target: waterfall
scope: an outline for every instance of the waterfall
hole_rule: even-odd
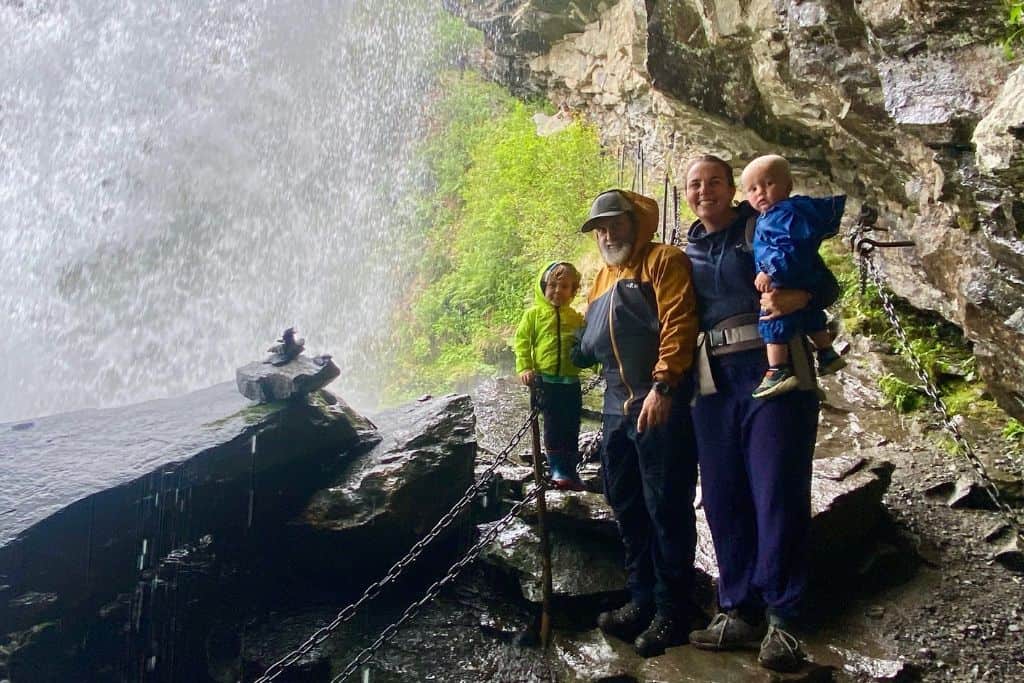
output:
[[[414,154],[436,57],[430,28],[439,10],[426,1],[335,0],[319,2],[252,0],[0,0],[0,39],[4,55],[0,76],[0,315],[8,322],[0,338],[0,421],[169,396],[234,378],[234,368],[259,357],[284,327],[297,324],[310,352],[332,352],[343,374],[332,388],[358,403],[374,402],[379,368],[387,363],[387,318],[398,297],[412,249],[401,246],[402,232],[411,224],[410,193],[422,179]]]

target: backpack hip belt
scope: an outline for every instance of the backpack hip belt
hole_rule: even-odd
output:
[[[711,367],[710,358],[762,348],[765,344],[758,331],[758,314],[742,314],[723,319],[710,330],[699,334],[697,342],[696,372],[698,381],[698,391],[694,396],[716,394],[718,390]],[[790,360],[799,383],[799,390],[816,390],[818,386],[811,358],[811,348],[804,334],[795,334],[789,342]]]

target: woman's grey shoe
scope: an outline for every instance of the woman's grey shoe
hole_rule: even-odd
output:
[[[765,633],[765,628],[763,624],[752,624],[741,617],[735,609],[727,613],[723,612],[717,614],[706,629],[696,630],[690,633],[689,638],[691,644],[699,649],[714,650],[755,649],[761,643]]]
[[[603,632],[629,642],[634,640],[652,622],[653,608],[645,608],[631,601],[618,609],[604,612],[599,615],[597,621],[599,627]]]
[[[786,631],[774,625],[770,625],[761,645],[758,661],[764,667],[775,671],[787,673],[799,670],[807,657],[801,648],[798,639]]]
[[[668,647],[686,644],[688,626],[679,619],[661,614],[657,614],[648,627],[636,638],[634,645],[638,654],[645,658],[663,654]]]

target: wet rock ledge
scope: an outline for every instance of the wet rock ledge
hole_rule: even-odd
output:
[[[0,468],[4,473],[0,496],[0,680],[208,680],[214,657],[233,654],[240,645],[232,640],[269,594],[296,602],[316,577],[337,582],[339,569],[350,583],[391,564],[446,511],[471,481],[476,447],[472,406],[468,396],[450,396],[407,406],[376,418],[382,430],[326,390],[289,402],[254,404],[241,397],[231,382],[181,397],[110,410],[84,411],[0,426]]]

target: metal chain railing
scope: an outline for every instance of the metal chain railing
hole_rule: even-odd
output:
[[[453,523],[461,512],[470,504],[489,482],[497,468],[507,460],[512,451],[530,429],[531,422],[539,413],[535,408],[521,427],[515,432],[508,445],[497,454],[494,461],[466,491],[459,500],[434,526],[426,535],[414,544],[406,555],[395,563],[383,577],[368,586],[359,599],[343,608],[331,622],[317,630],[302,644],[270,666],[254,683],[266,683],[275,679],[289,666],[295,663],[315,647],[324,641],[342,624],[351,619],[364,604],[378,596],[387,585],[399,578],[406,568],[416,561],[424,549]]]
[[[379,596],[385,587],[399,578],[406,568],[415,562],[425,548],[451,525],[463,511],[489,483],[497,469],[506,462],[514,449],[530,429],[531,424],[539,414],[539,409],[533,408],[526,420],[515,432],[506,446],[496,455],[494,460],[481,474],[479,478],[423,538],[413,545],[405,556],[393,564],[384,576],[367,587],[359,599],[343,608],[330,622],[313,633],[306,641],[271,665],[254,683],[267,683],[274,680],[318,645],[325,641],[342,624],[352,619],[363,605]],[[583,387],[582,394],[587,394],[603,380],[599,374]]]
[[[453,564],[445,576],[433,583],[419,600],[412,603],[397,620],[385,627],[371,645],[362,650],[331,683],[337,683],[346,679],[354,673],[359,667],[368,662],[379,649],[390,640],[405,623],[416,615],[422,607],[437,597],[441,590],[458,576],[464,568],[477,559],[482,551],[513,518],[546,487],[539,488],[534,486],[524,497],[513,506],[507,514],[491,526],[460,560]]]
[[[989,475],[986,468],[950,413],[938,390],[920,359],[912,348],[889,293],[882,282],[881,276],[873,260],[873,248],[860,248],[860,257],[862,288],[868,275],[875,285],[883,307],[907,359],[922,385],[922,389],[931,400],[933,408],[940,415],[944,427],[952,437],[959,452],[964,455],[976,474],[980,484],[997,509],[1016,532],[1020,541],[1024,544],[1024,526],[1016,510],[1003,500],[998,488]]]

